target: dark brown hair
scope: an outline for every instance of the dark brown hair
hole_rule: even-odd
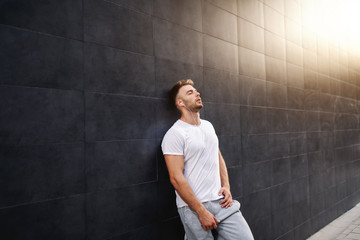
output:
[[[189,85],[193,86],[194,84],[194,83],[191,79],[187,79],[185,80],[181,80],[176,83],[171,89],[169,92],[169,102],[171,106],[176,106],[175,101],[176,103],[176,97],[178,93],[179,90],[182,86]]]

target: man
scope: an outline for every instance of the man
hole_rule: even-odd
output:
[[[176,191],[176,201],[179,214],[185,229],[186,235],[189,240],[202,239],[213,239],[212,230],[216,230],[218,239],[237,240],[248,240],[253,239],[250,229],[240,211],[240,203],[232,199],[226,165],[218,146],[218,139],[211,123],[200,118],[199,112],[203,106],[199,92],[194,88],[192,79],[178,81],[171,90],[169,95],[171,101],[177,108],[181,112],[181,116],[167,132],[165,135],[161,145],[169,173],[170,180]]]

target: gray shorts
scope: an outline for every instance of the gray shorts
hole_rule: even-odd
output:
[[[216,233],[217,231],[217,240],[252,240],[254,239],[250,229],[246,221],[242,215],[240,211],[240,203],[234,199],[232,206],[226,209],[221,207],[220,202],[222,199],[217,200],[203,203],[206,209],[212,213],[220,221],[217,225]],[[188,206],[177,208],[185,230],[186,236],[188,240],[197,240],[204,239],[209,240],[214,238],[211,230],[205,231],[202,227],[197,214],[191,209]]]

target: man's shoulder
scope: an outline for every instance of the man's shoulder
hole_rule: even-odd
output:
[[[182,134],[183,130],[183,127],[179,121],[178,119],[168,130],[165,135],[165,136],[167,135],[171,135],[176,134],[174,135]]]
[[[201,119],[202,124],[206,125],[204,126],[209,126],[213,127],[212,123],[210,121],[203,119]]]

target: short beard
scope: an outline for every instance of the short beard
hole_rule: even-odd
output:
[[[203,105],[197,105],[193,107],[192,105],[189,109],[193,112],[199,112],[203,107]]]

